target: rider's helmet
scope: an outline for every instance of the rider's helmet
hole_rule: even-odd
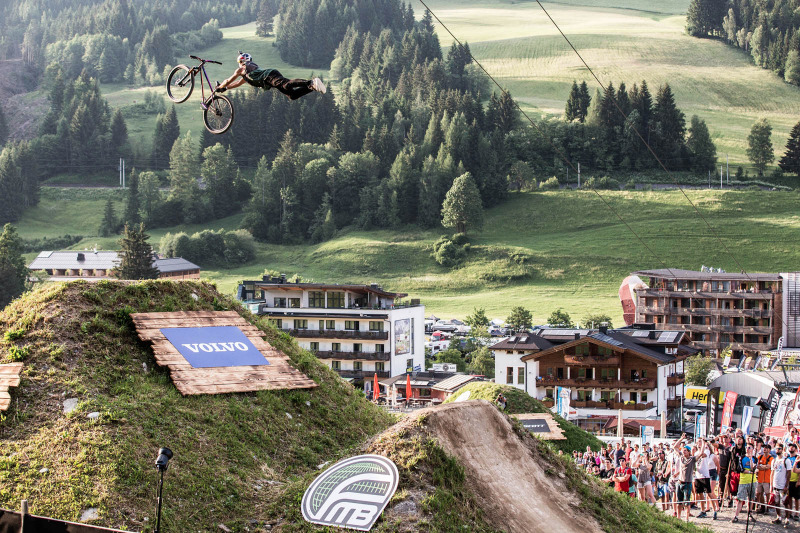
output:
[[[239,64],[245,64],[251,62],[252,58],[250,54],[239,51],[239,56],[238,54],[237,60]]]

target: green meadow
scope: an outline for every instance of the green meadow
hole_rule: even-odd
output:
[[[470,234],[471,247],[466,264],[452,271],[440,266],[430,257],[432,244],[445,230],[425,231],[413,227],[395,231],[341,231],[334,239],[320,244],[287,246],[259,244],[255,262],[231,269],[203,269],[203,276],[215,281],[222,292],[232,294],[239,280],[258,279],[265,268],[321,282],[379,283],[389,290],[404,292],[423,301],[429,312],[441,317],[465,317],[475,307],[484,307],[491,318],[505,318],[514,305],[529,307],[538,323],[543,323],[552,311],[562,307],[576,320],[596,311],[610,314],[619,325],[622,311],[616,294],[623,278],[635,270],[670,267],[696,269],[705,264],[730,271],[773,272],[795,270],[800,262],[800,196],[796,192],[691,190],[686,193],[713,229],[705,225],[680,191],[639,191],[601,192],[604,202],[592,191],[565,191],[513,194],[506,203],[488,211],[484,230]],[[39,206],[27,212],[17,227],[23,238],[76,234],[87,237],[73,248],[117,249],[116,238],[95,238],[107,196],[115,198],[120,213],[124,191],[46,188]],[[238,228],[242,215],[235,215],[204,226],[192,225],[151,230],[151,242],[155,247],[166,232]]]

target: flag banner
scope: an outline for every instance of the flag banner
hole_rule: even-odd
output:
[[[734,408],[738,395],[738,393],[731,391],[727,391],[725,397],[721,424],[723,432],[732,426],[732,417]]]
[[[744,434],[747,435],[749,434],[749,428],[752,417],[753,410],[753,406],[744,406],[742,414],[742,424],[741,426]]]

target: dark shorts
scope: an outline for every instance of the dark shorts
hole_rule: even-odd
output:
[[[694,484],[695,490],[697,494],[707,493],[711,492],[710,482],[710,478],[699,478],[694,480]]]
[[[710,469],[709,471],[711,480],[716,482],[719,479],[717,470],[715,469]]]
[[[683,502],[688,501],[692,499],[692,483],[686,483],[680,482],[677,484],[677,488],[676,497],[678,502]]]
[[[796,499],[800,499],[800,486],[798,486],[797,482],[789,482],[788,494],[790,498]]]

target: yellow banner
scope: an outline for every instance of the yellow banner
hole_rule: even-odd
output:
[[[686,401],[696,401],[702,404],[708,404],[709,389],[702,387],[696,387],[686,386],[684,397]],[[720,391],[718,401],[718,405],[721,405],[724,401],[726,391]]]

